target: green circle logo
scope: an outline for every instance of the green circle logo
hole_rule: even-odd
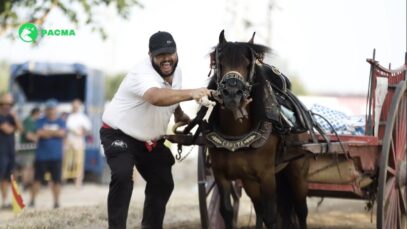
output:
[[[26,23],[22,25],[21,25],[19,29],[19,36],[22,41],[27,42],[35,42],[38,36],[38,30],[36,25],[32,23]]]

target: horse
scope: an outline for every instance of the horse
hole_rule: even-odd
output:
[[[214,90],[213,96],[216,104],[209,118],[209,128],[204,135],[210,144],[209,149],[209,154],[214,177],[220,193],[220,212],[223,218],[227,229],[235,228],[233,220],[233,210],[231,201],[232,185],[232,180],[240,180],[245,191],[252,201],[256,215],[256,229],[262,228],[264,224],[268,228],[288,228],[297,226],[306,229],[306,218],[308,213],[306,199],[308,185],[306,179],[308,171],[307,157],[299,157],[288,162],[278,171],[277,161],[279,153],[283,151],[288,154],[297,153],[300,149],[293,147],[282,147],[285,142],[298,142],[308,140],[308,133],[289,133],[283,134],[273,133],[279,119],[278,103],[273,96],[269,78],[265,66],[262,61],[263,56],[272,50],[265,46],[254,43],[255,32],[249,42],[227,42],[223,30],[219,36],[219,42],[211,53],[211,65],[215,71],[207,88]]]

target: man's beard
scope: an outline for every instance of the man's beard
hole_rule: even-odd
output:
[[[160,69],[160,65],[158,65],[154,62],[153,58],[151,58],[151,62],[153,67],[159,75],[163,78],[167,77],[172,76],[176,69],[178,62],[178,57],[177,59],[174,63],[172,67],[173,67],[172,71],[170,73],[166,74],[162,73]]]

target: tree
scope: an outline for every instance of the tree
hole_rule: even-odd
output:
[[[301,79],[295,74],[291,76],[289,76],[292,86],[292,90],[294,94],[298,96],[299,95],[308,95],[309,93],[306,87],[303,83]]]
[[[0,61],[0,94],[1,94],[8,91],[8,86],[10,71],[10,67],[8,63],[3,61]]]
[[[118,74],[111,76],[107,76],[105,79],[105,99],[108,101],[110,101],[113,97],[121,83],[125,75],[126,74]]]
[[[40,26],[46,21],[50,12],[58,9],[61,10],[68,19],[77,26],[83,22],[87,25],[91,26],[92,30],[100,33],[102,39],[106,39],[107,35],[103,27],[97,19],[95,10],[100,6],[108,6],[112,4],[115,5],[118,15],[124,19],[128,19],[131,7],[135,6],[142,7],[138,0],[44,0],[40,1],[34,0],[2,0],[0,3],[0,36],[4,35],[9,31],[18,27],[26,22],[30,22]],[[85,16],[84,20],[79,18],[80,13],[84,13]],[[12,38],[14,38],[13,32],[8,35]]]

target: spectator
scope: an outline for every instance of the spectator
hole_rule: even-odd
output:
[[[35,155],[35,150],[30,146],[37,142],[38,138],[35,132],[36,122],[39,118],[41,113],[40,108],[36,107],[31,110],[29,117],[25,118],[23,122],[23,126],[24,130],[21,136],[21,143],[29,148],[25,150],[21,150],[18,155],[20,163],[22,167],[22,182],[25,189],[31,186],[34,179],[34,169],[33,167]]]
[[[54,99],[50,99],[46,101],[45,108],[45,116],[36,122],[36,133],[38,137],[38,143],[35,155],[35,166],[34,184],[32,189],[30,206],[34,206],[35,202],[35,198],[39,191],[40,187],[40,182],[44,181],[44,176],[46,172],[50,172],[52,181],[51,186],[54,202],[54,208],[59,208],[59,199],[61,184],[61,169],[63,150],[63,143],[66,132],[66,123],[58,116],[57,109],[58,102]]]
[[[0,96],[0,182],[2,198],[2,209],[11,208],[10,201],[7,199],[10,182],[10,178],[15,162],[15,131],[22,131],[22,127],[21,124],[16,117],[16,113],[12,112],[12,108],[14,104],[12,96],[7,93]]]
[[[67,138],[65,148],[64,161],[63,178],[75,178],[76,187],[81,188],[84,175],[85,144],[85,136],[90,133],[91,127],[91,123],[88,117],[83,113],[82,108],[82,103],[79,99],[75,99],[72,103],[72,113],[68,116],[67,121]]]

